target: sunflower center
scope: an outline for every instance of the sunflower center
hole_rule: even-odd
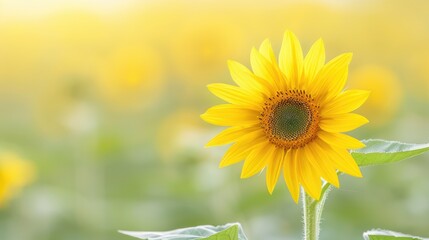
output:
[[[300,90],[289,90],[287,91],[279,91],[274,97],[268,98],[265,104],[264,109],[259,118],[264,131],[270,142],[271,142],[277,146],[287,149],[292,148],[299,148],[307,144],[315,138],[319,129],[319,107],[311,96],[304,91]]]
[[[272,116],[272,133],[275,135],[287,140],[292,140],[296,139],[307,131],[307,129],[311,120],[311,112],[309,108],[305,103],[297,101],[293,99],[290,99],[279,102],[277,106],[273,111]]]

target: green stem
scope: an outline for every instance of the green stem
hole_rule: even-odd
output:
[[[303,201],[304,233],[304,240],[319,240],[320,225],[321,217],[324,205],[331,186],[329,183],[325,183],[322,189],[321,196],[319,201],[315,200],[304,191],[303,197]]]

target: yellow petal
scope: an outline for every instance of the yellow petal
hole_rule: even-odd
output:
[[[216,146],[223,145],[233,142],[234,142],[238,139],[250,133],[252,133],[256,131],[261,131],[261,127],[258,125],[252,125],[250,126],[237,126],[228,128],[219,133],[219,134],[210,140],[205,146],[206,147]]]
[[[296,169],[297,164],[296,153],[295,155],[296,150],[292,149],[288,149],[286,153],[284,158],[283,167],[284,178],[288,188],[295,203],[298,203],[299,197],[299,184],[297,174],[297,167]]]
[[[356,149],[361,148],[365,146],[363,143],[356,139],[350,136],[340,133],[330,132],[326,132],[322,130],[317,133],[318,137],[329,145],[339,147],[346,149]]]
[[[297,167],[299,171],[299,180],[302,185],[307,193],[315,200],[319,200],[321,192],[321,179],[317,169],[313,168],[309,161],[305,159],[305,156],[301,149],[297,149],[297,154],[296,152],[297,158]]]
[[[246,135],[241,138],[227,150],[222,159],[219,166],[220,167],[222,168],[236,163],[239,162],[245,158],[251,150],[259,144],[267,140],[263,131],[256,131]]]
[[[363,125],[364,124],[368,123],[368,120],[364,117],[360,115],[352,113],[347,113],[345,114],[341,114],[326,118],[321,119],[319,125],[322,130],[329,132],[345,132],[350,131],[359,127]]]
[[[276,81],[275,87],[276,86],[281,90],[286,89],[288,88],[287,81],[284,79],[286,78],[284,74],[280,69],[277,63],[277,62],[271,43],[267,38],[266,40],[264,40],[259,49],[259,51],[271,64],[275,70],[278,77],[277,79],[273,79]]]
[[[255,124],[259,123],[258,116],[260,112],[253,110],[244,108],[236,105],[228,104],[222,104],[224,105],[219,105],[209,108],[205,113],[201,115],[201,118],[207,122],[215,125],[224,126],[247,125]]]
[[[346,53],[338,56],[327,63],[319,72],[314,80],[311,84],[310,89],[311,94],[313,95],[320,101],[321,105],[324,105],[325,101],[331,99],[339,94],[343,89],[345,85],[347,79],[348,73],[348,67],[352,57],[352,53]]]
[[[338,156],[335,159],[334,157],[334,161],[337,160],[341,162],[341,164],[345,164],[347,167],[348,165],[347,169],[341,170],[341,171],[353,176],[358,177],[362,177],[362,174],[359,167],[351,155],[347,150],[340,150],[335,149],[334,154]]]
[[[280,86],[276,84],[279,82],[280,77],[277,72],[274,66],[260,53],[254,48],[253,48],[251,52],[251,63],[252,69],[255,75],[266,80],[269,84],[279,90]]]
[[[323,106],[322,106],[320,114],[324,116],[339,114],[346,113],[350,112],[358,108],[366,101],[369,96],[370,92],[362,90],[347,90],[339,95],[333,100],[328,102]]]
[[[272,194],[278,180],[280,173],[282,169],[284,157],[284,149],[282,148],[275,148],[275,152],[272,159],[268,161],[267,165],[266,180],[267,187],[270,194]]]
[[[210,84],[207,86],[210,91],[211,92],[218,97],[230,103],[250,108],[255,110],[260,111],[262,105],[264,101],[262,95],[253,93],[251,94],[245,90],[239,87],[234,86],[227,84],[216,83],[214,84]]]
[[[302,72],[303,66],[303,56],[301,46],[299,41],[295,35],[291,31],[286,31],[283,40],[279,56],[279,66],[281,70],[282,70],[286,77],[290,82],[292,88],[299,88],[300,80]]]
[[[361,171],[355,161],[347,150],[329,146],[329,145],[322,141],[316,141],[317,146],[324,151],[325,151],[325,155],[338,170],[347,174],[357,177],[362,177]]]
[[[335,170],[335,168],[332,164],[328,164],[331,162],[324,155],[324,151],[316,147],[314,140],[313,142],[308,144],[307,146],[303,148],[304,153],[305,152],[307,159],[313,167],[313,168],[318,169],[318,171],[325,180],[333,185],[338,188],[339,186],[339,182],[337,174]]]
[[[252,176],[262,171],[267,164],[268,161],[272,160],[272,158],[275,152],[275,146],[270,143],[270,142],[267,141],[262,143],[257,146],[250,152],[245,161],[242,169],[241,178],[247,178]]]
[[[270,39],[265,39],[260,46],[259,51],[271,64],[276,65],[277,65],[277,63],[275,55],[270,41],[268,40]]]
[[[266,95],[270,95],[270,90],[265,80],[257,77],[246,67],[239,63],[235,61],[229,60],[228,65],[230,72],[232,78],[236,84],[246,90],[253,92],[261,93]]]
[[[226,167],[237,163],[245,159],[245,158],[253,148],[255,146],[251,147],[245,146],[241,143],[235,143],[227,150],[222,159],[219,165],[220,168]]]
[[[323,41],[322,39],[318,39],[312,46],[309,51],[304,60],[304,74],[306,81],[310,81],[309,82],[313,81],[313,80],[315,76],[320,70],[323,66],[325,62],[325,51]]]

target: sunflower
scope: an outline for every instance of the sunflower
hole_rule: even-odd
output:
[[[2,152],[0,155],[0,208],[5,206],[9,200],[19,193],[20,189],[33,181],[35,175],[35,171],[34,167],[32,163],[11,152]]]
[[[313,198],[319,201],[323,180],[339,188],[337,170],[356,177],[362,177],[360,170],[348,150],[360,148],[365,145],[358,140],[342,133],[355,129],[368,122],[365,117],[351,112],[361,106],[369,96],[369,92],[361,90],[344,90],[352,54],[346,53],[338,56],[325,64],[324,42],[320,39],[313,44],[307,55],[303,57],[300,42],[292,32],[286,31],[277,62],[269,39],[263,42],[258,50],[253,48],[251,52],[251,63],[252,71],[234,60],[228,62],[232,78],[238,86],[219,83],[208,85],[208,89],[216,96],[228,102],[208,109],[201,117],[207,122],[216,125],[229,127],[209,141],[206,146],[215,146],[233,143],[221,160],[220,168],[245,160],[240,178],[248,178],[266,169],[266,182],[269,193],[272,193],[282,171],[287,186],[294,201],[298,202],[301,187]]]

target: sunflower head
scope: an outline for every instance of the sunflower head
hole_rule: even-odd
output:
[[[244,160],[241,178],[247,178],[266,169],[266,180],[268,191],[272,193],[279,177],[283,173],[284,179],[295,202],[299,199],[300,186],[317,201],[321,195],[322,179],[339,188],[337,170],[358,177],[362,176],[360,170],[348,150],[364,147],[360,141],[342,133],[353,130],[368,122],[367,118],[351,112],[363,104],[369,95],[369,91],[357,90],[344,90],[352,54],[346,53],[338,56],[325,64],[325,54],[323,40],[317,40],[304,58],[299,41],[293,33],[286,31],[277,61],[269,40],[265,40],[258,49],[253,49],[251,53],[251,70],[237,62],[229,61],[228,63],[232,78],[237,85],[219,84],[208,85],[210,92],[229,103],[215,106],[207,110],[201,117],[209,123],[228,127],[210,141],[206,146],[213,146],[233,143],[223,157],[220,166],[224,167]]]

